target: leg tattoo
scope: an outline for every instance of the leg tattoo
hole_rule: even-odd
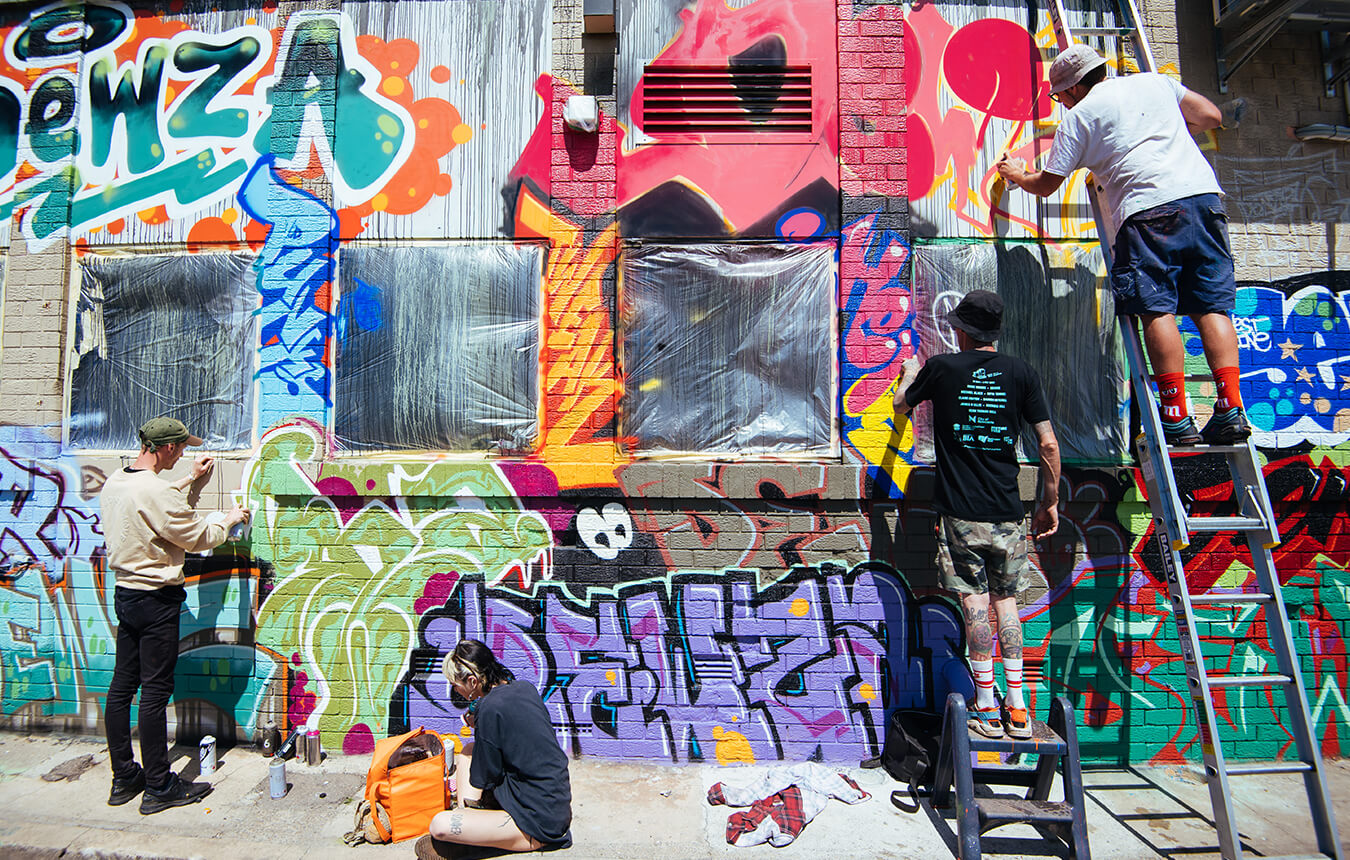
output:
[[[998,635],[1002,657],[1006,658],[1019,659],[1023,657],[1023,646],[1022,631],[1020,623],[1012,623],[1000,627]]]
[[[457,813],[452,815],[450,819],[449,830],[452,835],[461,835],[463,827],[463,815]]]

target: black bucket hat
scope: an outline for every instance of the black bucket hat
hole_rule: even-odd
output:
[[[966,333],[976,340],[987,343],[997,340],[1000,332],[1004,306],[1002,299],[996,293],[985,290],[974,290],[964,296],[960,302],[946,317],[950,325]]]

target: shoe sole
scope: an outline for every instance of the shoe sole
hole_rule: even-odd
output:
[[[164,811],[171,808],[189,805],[200,802],[210,793],[208,793],[195,797],[178,799],[167,801],[155,801],[151,809],[143,802],[139,812],[143,815],[149,815]]]
[[[1005,727],[1005,734],[1010,738],[1022,740],[1028,740],[1033,737],[1033,733],[1029,727],[1018,729],[1010,727]]]
[[[970,729],[983,736],[992,739],[998,739],[1004,737],[1005,733],[1001,726],[997,726],[977,719],[970,719],[967,724]]]
[[[142,793],[143,789],[122,797],[110,797],[107,803],[108,806],[113,807],[124,805],[130,802]]]

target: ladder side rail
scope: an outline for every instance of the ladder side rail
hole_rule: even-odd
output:
[[[1293,639],[1292,626],[1282,596],[1282,590],[1269,548],[1263,544],[1260,533],[1252,529],[1246,535],[1258,586],[1271,595],[1271,601],[1265,608],[1267,638],[1273,648],[1279,671],[1291,679],[1289,685],[1283,685],[1295,744],[1300,760],[1312,766],[1303,775],[1311,815],[1320,850],[1329,857],[1342,858],[1324,764],[1309,707],[1307,694]]]
[[[1124,315],[1117,318],[1126,349],[1135,400],[1140,412],[1142,432],[1137,442],[1151,510],[1156,521],[1164,525],[1171,548],[1181,549],[1189,544],[1189,530],[1187,516],[1179,495],[1172,462],[1165,449],[1160,413],[1150,387],[1146,361],[1135,317]],[[1109,253],[1103,254],[1109,261]]]
[[[1218,734],[1218,721],[1213,702],[1212,693],[1201,649],[1201,641],[1191,606],[1188,587],[1179,551],[1172,547],[1165,528],[1155,526],[1155,534],[1158,540],[1186,674],[1190,697],[1199,733],[1202,758],[1222,857],[1226,860],[1241,860],[1242,855],[1237,823],[1233,814],[1225,755]]]
[[[1136,52],[1136,61],[1140,66],[1140,72],[1151,72],[1156,70],[1156,64],[1148,40],[1144,34],[1142,21],[1135,0],[1120,0],[1120,5],[1129,18],[1129,24],[1136,35],[1134,41]]]
[[[1245,502],[1240,488],[1245,488],[1251,491],[1257,506],[1257,511],[1240,511],[1243,515],[1260,517],[1269,526],[1260,533],[1264,547],[1270,548],[1279,544],[1281,540],[1277,523],[1254,443],[1249,437],[1245,444],[1245,450],[1232,452],[1227,458],[1235,495],[1240,506]]]

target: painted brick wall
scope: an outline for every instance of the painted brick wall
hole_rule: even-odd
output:
[[[889,402],[901,363],[940,335],[933,299],[915,290],[915,256],[965,244],[1034,251],[1041,269],[992,275],[1009,296],[1041,295],[1046,306],[1075,284],[1064,271],[1096,271],[1077,197],[1032,210],[990,180],[1001,146],[1043,147],[1054,118],[1001,91],[961,51],[984,26],[1032,49],[1017,72],[1043,84],[1048,34],[995,8],[840,3],[699,4],[680,17],[636,0],[621,4],[618,40],[584,34],[580,2],[511,0],[512,27],[494,36],[475,0],[411,4],[285,4],[253,10],[139,9],[135,34],[93,51],[131,63],[144,40],[265,41],[252,76],[217,81],[249,133],[219,140],[163,134],[164,164],[138,175],[58,187],[67,165],[94,175],[87,135],[48,160],[20,147],[12,186],[0,194],[10,216],[0,357],[0,613],[12,622],[0,641],[0,724],[99,732],[115,627],[99,527],[97,490],[133,453],[61,449],[74,278],[87,254],[253,253],[257,312],[255,437],[249,449],[223,453],[199,503],[204,510],[243,500],[256,514],[251,536],[191,562],[174,717],[180,734],[250,738],[260,723],[318,721],[327,748],[364,754],[376,738],[417,724],[464,736],[463,710],[437,669],[459,637],[481,637],[543,695],[568,754],[660,761],[859,760],[877,753],[890,707],[935,705],[970,686],[959,613],[937,582],[930,468],[911,424],[893,422]],[[1312,80],[1302,41],[1280,36],[1233,85],[1256,106],[1241,126],[1204,141],[1228,190],[1240,275],[1245,397],[1270,409],[1254,416],[1285,541],[1276,553],[1325,752],[1339,756],[1346,718],[1346,415],[1341,361],[1350,350],[1344,269],[1344,176],[1332,146],[1289,143],[1282,126],[1334,120],[1336,106],[1306,87],[1271,89],[1271,79]],[[833,243],[837,250],[834,388],[838,456],[642,457],[625,433],[621,258],[626,241],[656,238],[668,243]],[[345,248],[543,242],[536,446],[522,455],[406,450],[355,456],[331,430],[344,325],[379,325],[380,298],[345,316],[339,278]],[[1023,605],[1029,692],[1040,713],[1062,692],[1078,707],[1085,756],[1099,762],[1194,760],[1197,738],[1139,474],[1120,457],[1065,468],[1060,532],[1035,552]],[[616,84],[633,64],[725,64],[746,55],[812,67],[812,135],[674,142],[642,131],[639,92]],[[1217,101],[1204,22],[1148,9],[1158,60]],[[1221,702],[1235,756],[1277,755],[1287,743],[1283,712],[1248,693]],[[1224,534],[1193,545],[1187,565],[1198,585],[1240,586],[1251,577],[1245,552]],[[69,80],[84,117],[89,56],[42,65],[9,55],[0,85],[25,105],[43,75]],[[1222,658],[1259,665],[1260,615],[1203,613]],[[125,113],[146,136],[193,114],[186,79],[170,67],[157,100]],[[1051,373],[1080,376],[1102,348],[1082,331],[1064,330]],[[570,95],[598,95],[603,116],[595,134],[567,129],[562,110]],[[1217,504],[1224,476],[1193,468],[1183,478],[1198,507]],[[40,9],[6,7],[0,30],[55,26]],[[163,183],[204,152],[213,164],[184,188]],[[389,157],[381,182],[357,188],[361,164]],[[303,64],[305,81],[282,81],[287,57]],[[215,192],[207,188],[236,159],[240,173]],[[297,43],[298,21],[326,23]],[[1028,467],[1020,488],[1030,504],[1036,484]],[[623,53],[654,32],[649,54]],[[1213,393],[1193,392],[1202,419]]]

